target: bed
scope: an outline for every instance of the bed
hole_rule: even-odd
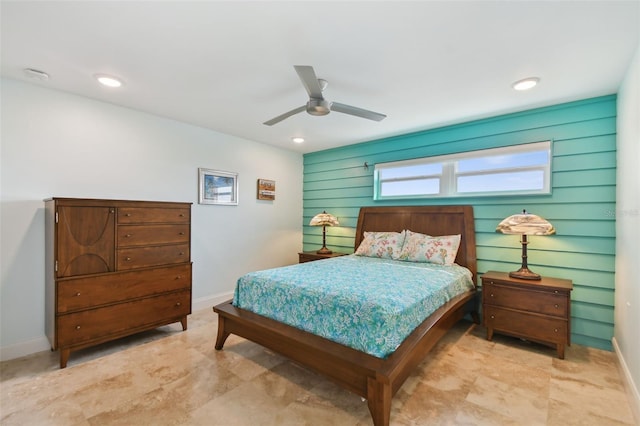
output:
[[[231,300],[218,305],[212,309],[218,314],[219,323],[215,348],[220,351],[230,334],[238,335],[272,350],[324,376],[350,391],[366,399],[375,426],[385,426],[389,424],[392,398],[410,374],[442,336],[458,321],[467,314],[471,315],[474,321],[478,323],[476,291],[475,287],[477,270],[473,211],[471,206],[417,206],[395,207],[364,207],[360,209],[353,248],[358,248],[363,240],[366,232],[399,232],[406,230],[433,236],[450,235],[460,235],[460,243],[454,263],[469,269],[473,286],[438,308],[415,328],[390,354],[380,357],[345,345],[290,325],[233,305]]]

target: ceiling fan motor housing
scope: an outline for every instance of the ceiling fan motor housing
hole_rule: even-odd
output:
[[[306,111],[311,115],[318,116],[323,116],[329,114],[330,112],[331,103],[324,99],[317,99],[311,98],[307,103],[306,107]]]

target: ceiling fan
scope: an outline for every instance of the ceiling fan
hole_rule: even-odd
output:
[[[322,94],[328,83],[326,80],[318,79],[312,66],[304,66],[296,65],[294,67],[300,78],[309,96],[309,101],[304,105],[264,122],[265,125],[271,126],[291,116],[306,110],[310,115],[321,116],[326,115],[333,111],[344,113],[359,117],[376,121],[382,121],[387,115],[340,103],[327,101]]]

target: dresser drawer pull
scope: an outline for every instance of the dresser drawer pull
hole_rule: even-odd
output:
[[[559,304],[555,304],[554,306],[555,308],[559,308]]]
[[[494,297],[494,294],[492,293],[491,292],[490,297]]]
[[[79,326],[78,324],[75,328],[76,330],[80,330],[81,328],[80,324]]]
[[[180,234],[181,236],[186,234],[183,232],[179,232],[179,236]]]
[[[179,252],[180,257],[181,256],[184,255],[184,252]]]
[[[125,215],[126,217],[130,217],[131,215],[131,213],[126,213]]]
[[[556,329],[555,327],[554,332],[556,332],[557,334],[558,330],[557,327]]]
[[[81,294],[82,293],[78,292],[74,295],[77,297],[81,295]]]
[[[130,257],[126,257],[125,260],[126,261],[131,261],[131,258]]]
[[[493,315],[490,316],[491,319],[495,319],[495,316]]]
[[[184,215],[185,214],[181,213],[180,212],[179,217],[184,217]]]
[[[183,278],[181,277],[183,276],[179,275],[177,277],[176,275],[176,280],[179,280]]]
[[[557,294],[560,292],[557,290],[555,290],[554,293]]]
[[[131,234],[127,234],[126,233],[125,238],[130,238],[131,236]]]
[[[181,305],[180,301],[179,303],[178,301],[175,306],[178,307],[182,306]]]

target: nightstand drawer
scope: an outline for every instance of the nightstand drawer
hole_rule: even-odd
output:
[[[548,341],[559,343],[567,343],[567,330],[568,324],[566,320],[553,318],[517,311],[490,306],[485,306],[484,318],[486,326],[492,329],[517,336],[533,340]]]
[[[490,281],[483,281],[483,301],[487,304],[515,309],[535,312],[564,318],[567,316],[569,299],[566,293],[555,291],[534,291],[526,289],[503,286]]]

